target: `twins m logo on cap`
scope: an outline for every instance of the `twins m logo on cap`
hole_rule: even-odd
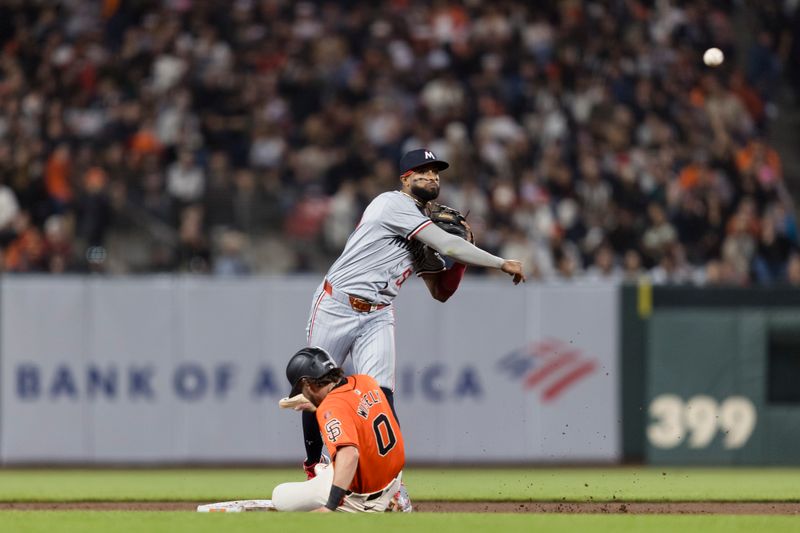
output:
[[[401,174],[415,169],[424,165],[434,165],[438,172],[449,167],[448,163],[438,158],[434,152],[426,148],[420,148],[408,152],[401,158],[399,168]]]

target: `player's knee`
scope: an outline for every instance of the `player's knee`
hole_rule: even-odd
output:
[[[313,502],[307,501],[306,495],[302,490],[298,490],[297,483],[284,483],[274,487],[272,495],[272,501],[277,511],[288,512],[309,511],[316,507]]]
[[[289,511],[289,502],[286,496],[286,491],[285,489],[287,485],[286,483],[274,487],[272,494],[272,500],[273,504],[278,511]]]

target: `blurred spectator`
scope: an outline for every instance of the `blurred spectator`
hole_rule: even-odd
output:
[[[580,174],[581,180],[577,186],[577,195],[582,204],[583,216],[588,225],[594,225],[601,222],[606,219],[611,200],[611,188],[608,182],[602,179],[599,166],[596,160],[589,155],[581,159],[580,168]]]
[[[166,194],[163,177],[161,173],[157,171],[152,171],[147,173],[142,177],[141,190],[132,194],[130,199],[132,204],[136,205],[149,215],[161,222],[169,224],[175,219],[175,209],[172,197]]]
[[[756,241],[748,227],[748,217],[742,214],[739,214],[731,219],[729,232],[724,241],[722,248],[723,260],[731,265],[733,269],[735,277],[739,284],[745,284],[749,276],[750,263],[754,255],[756,247]]]
[[[623,270],[623,276],[625,281],[630,282],[638,282],[641,276],[644,275],[645,271],[642,265],[641,256],[637,250],[629,249],[624,253]]]
[[[793,254],[790,258],[788,263],[787,270],[787,280],[789,284],[796,287],[800,287],[800,254]]]
[[[537,278],[542,278],[541,262],[539,252],[524,232],[518,229],[511,229],[506,234],[503,240],[503,244],[498,252],[502,257],[519,257],[522,262],[527,265],[531,265],[532,277]]]
[[[642,239],[643,247],[653,261],[658,262],[665,254],[667,250],[677,239],[677,234],[674,228],[667,218],[664,210],[662,206],[656,203],[651,203],[647,209],[650,222],[650,226],[645,232]]]
[[[72,233],[69,219],[61,215],[52,215],[45,221],[44,228],[45,250],[47,265],[47,271],[54,273],[63,273],[77,271],[77,265],[73,253]]]
[[[707,262],[701,276],[698,276],[700,282],[710,286],[738,286],[742,285],[742,280],[740,276],[736,271],[734,265],[729,261],[721,260],[715,258]]]
[[[167,172],[167,191],[175,200],[184,205],[197,202],[201,199],[205,189],[205,177],[203,169],[196,163],[196,159],[193,153],[189,149],[184,149],[179,152],[178,160],[169,166]]]
[[[329,208],[329,199],[320,195],[318,191],[311,189],[305,192],[297,203],[293,212],[288,216],[284,230],[285,234],[289,237],[306,243],[316,241],[321,234],[323,224],[327,216]]]
[[[208,176],[208,184],[205,195],[204,207],[207,214],[206,223],[212,233],[219,228],[227,228],[234,227],[237,221],[236,212],[236,207],[234,203],[234,188],[232,176],[233,172],[230,168],[229,159],[226,153],[221,151],[215,151],[211,156],[209,163]]]
[[[13,224],[20,210],[19,204],[17,200],[16,195],[13,190],[4,184],[0,184],[0,244],[6,241],[5,235],[13,235]]]
[[[755,275],[755,280],[760,283],[767,284],[773,283],[784,278],[784,271],[787,265],[792,246],[791,242],[787,237],[777,234],[773,220],[768,217],[764,217],[761,228],[761,233],[753,263],[753,268]]]
[[[14,230],[17,237],[4,249],[4,267],[7,272],[23,273],[42,272],[46,271],[46,251],[44,239],[39,229],[32,224],[30,214],[21,210],[17,215],[14,222]]]
[[[658,263],[650,270],[649,275],[652,283],[661,285],[666,284],[685,284],[694,281],[693,272],[686,260],[683,248],[679,243],[671,243],[663,252],[659,257]]]
[[[716,286],[724,284],[724,280],[721,261],[715,259],[711,259],[706,263],[704,271],[704,278],[703,283],[708,286]]]
[[[214,262],[213,274],[220,276],[228,276],[245,275],[250,273],[250,269],[243,257],[243,252],[246,242],[246,238],[242,233],[230,230],[226,230],[221,233],[218,240],[218,246],[219,250]]]
[[[781,75],[786,74],[800,96],[800,3],[745,3],[753,18],[751,35],[737,35],[732,20],[746,7],[732,1],[576,2],[376,2],[322,3],[276,0],[267,2],[16,2],[4,7],[5,30],[0,37],[0,243],[6,263],[18,271],[62,269],[47,250],[37,259],[36,237],[49,225],[61,257],[90,258],[89,268],[106,271],[272,272],[323,268],[336,256],[366,203],[379,192],[398,186],[396,163],[404,151],[426,145],[452,164],[442,176],[442,200],[468,213],[478,239],[489,248],[528,257],[538,276],[570,279],[583,276],[634,279],[648,270],[665,282],[684,282],[699,272],[710,283],[774,282],[788,276],[798,242],[795,208],[784,182],[784,162],[768,141]],[[713,70],[703,67],[699,52],[713,44],[725,51],[726,63]],[[155,243],[146,253],[127,253],[139,242]],[[63,268],[77,268],[73,258]]]
[[[76,201],[76,212],[78,216],[78,235],[84,239],[89,247],[101,246],[105,245],[105,236],[111,221],[111,208],[107,190],[107,176],[104,170],[98,167],[92,167],[87,170],[83,180],[83,186],[79,196]]]
[[[778,154],[774,149],[769,147],[760,139],[753,139],[746,145],[738,150],[735,157],[735,160],[738,171],[742,174],[755,177],[758,183],[769,189],[771,185],[781,180],[782,176],[781,160]]]
[[[350,234],[356,226],[360,217],[359,206],[357,202],[357,190],[355,184],[351,181],[345,181],[340,187],[336,194],[332,197],[323,227],[325,247],[330,251],[342,250]]]
[[[555,230],[551,236],[550,243],[550,254],[553,259],[556,277],[566,280],[572,279],[578,276],[581,270],[580,265],[580,255],[576,245],[570,241],[564,238],[564,233],[560,230]]]
[[[191,206],[182,210],[179,234],[178,261],[179,271],[199,274],[210,272],[210,257],[211,253],[203,230],[203,209],[199,206]]]
[[[638,250],[639,244],[639,232],[636,227],[636,215],[628,209],[618,208],[615,213],[609,224],[608,239],[612,247],[617,254],[627,253],[627,251],[633,248]]]
[[[71,202],[73,195],[70,176],[71,166],[71,155],[69,147],[65,144],[60,144],[52,153],[48,159],[45,168],[45,181],[47,193],[53,202],[57,204],[57,209],[62,210]]]
[[[609,245],[605,244],[597,248],[594,255],[592,265],[587,269],[586,278],[592,281],[620,281],[622,278],[622,272],[618,265],[615,264],[615,256],[612,248]]]

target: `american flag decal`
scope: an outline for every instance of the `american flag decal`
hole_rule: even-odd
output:
[[[586,357],[582,351],[558,339],[544,339],[515,350],[501,358],[497,364],[499,369],[514,381],[521,380],[524,390],[537,390],[543,403],[551,402],[573,385],[592,374],[597,369],[597,360]]]

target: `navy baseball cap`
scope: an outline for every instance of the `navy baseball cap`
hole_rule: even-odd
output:
[[[449,167],[448,163],[440,159],[430,150],[424,148],[407,152],[400,160],[400,173],[404,174],[409,171],[428,164],[435,164],[438,171],[444,170]]]

